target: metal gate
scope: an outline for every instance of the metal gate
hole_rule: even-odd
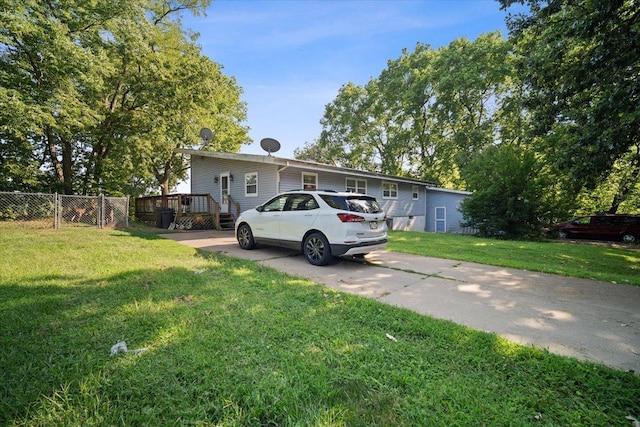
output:
[[[57,213],[56,218],[55,228],[84,226],[104,228],[107,227],[117,227],[122,228],[128,226],[128,197],[122,197],[88,196],[58,195]]]

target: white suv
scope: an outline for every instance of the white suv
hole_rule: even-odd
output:
[[[331,261],[334,256],[363,256],[372,251],[384,248],[387,242],[387,231],[385,215],[374,197],[355,193],[341,193],[330,191],[309,191],[301,190],[286,192],[278,195],[256,208],[243,212],[236,221],[236,236],[241,249],[252,249],[259,243],[286,247],[301,251],[309,262],[314,265],[325,265]]]

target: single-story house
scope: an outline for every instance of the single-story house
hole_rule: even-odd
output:
[[[375,197],[384,209],[390,226],[395,230],[403,230],[460,233],[467,231],[460,224],[462,216],[458,209],[461,202],[472,193],[463,191],[438,188],[434,183],[404,177],[394,176],[307,161],[283,158],[267,155],[242,154],[183,149],[179,151],[190,156],[191,166],[191,194],[209,194],[220,206],[220,211],[235,212],[247,210],[265,202],[280,192],[299,189],[317,189],[365,193]]]

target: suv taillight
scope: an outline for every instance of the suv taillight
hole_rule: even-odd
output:
[[[344,222],[361,222],[365,221],[365,218],[361,216],[353,214],[343,213],[338,213],[337,215],[343,223]]]

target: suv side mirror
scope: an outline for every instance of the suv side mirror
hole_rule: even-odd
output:
[[[264,207],[261,205],[259,207],[258,205],[255,209],[259,212],[263,212],[264,211]]]

